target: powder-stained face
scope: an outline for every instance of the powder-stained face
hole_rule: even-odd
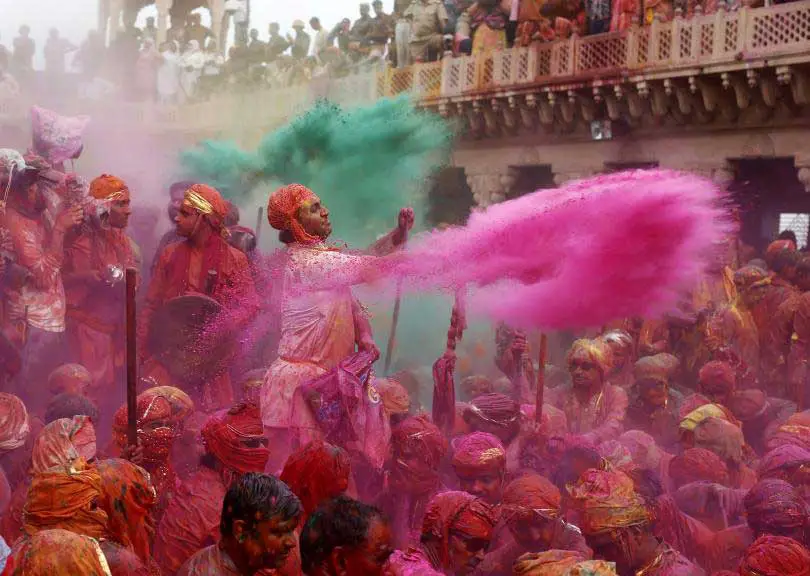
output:
[[[175,218],[176,231],[177,235],[186,238],[190,238],[194,233],[198,225],[199,220],[202,216],[196,209],[186,203],[182,203],[178,212]]]
[[[257,570],[278,568],[283,565],[296,546],[297,541],[295,530],[298,524],[298,517],[290,519],[272,518],[266,521],[259,522],[252,533],[237,536],[237,540],[241,543],[243,550],[250,566]],[[241,536],[245,536],[242,540],[238,540]]]
[[[457,576],[465,576],[473,573],[483,559],[490,542],[491,534],[491,526],[482,519],[470,514],[464,513],[462,521],[456,522],[455,526],[450,526],[448,548],[449,546],[450,567]],[[460,526],[465,526],[464,530],[457,529]]]
[[[476,474],[466,474],[464,475],[457,473],[460,489],[479,498],[490,504],[495,505],[500,503],[503,493],[504,477],[502,473],[495,471],[483,472]]]
[[[599,387],[602,383],[602,374],[598,365],[585,350],[579,350],[574,353],[569,362],[569,369],[574,387],[588,389],[593,389]]]
[[[308,234],[326,240],[332,232],[332,226],[329,220],[329,212],[325,205],[317,197],[314,200],[304,203],[298,211],[297,217],[301,225]]]
[[[367,537],[361,545],[344,550],[338,562],[346,573],[355,576],[381,576],[383,567],[394,550],[390,525],[380,518],[375,518],[370,523],[368,528]]]
[[[124,229],[127,227],[131,213],[130,199],[127,197],[112,202],[109,211],[109,225],[114,228]]]

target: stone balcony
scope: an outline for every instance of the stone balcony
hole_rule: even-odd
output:
[[[130,122],[157,132],[178,131],[200,135],[235,135],[246,131],[260,133],[274,127],[325,96],[343,105],[363,104],[381,97],[411,94],[424,107],[461,120],[467,137],[500,137],[521,131],[541,129],[554,134],[568,134],[595,120],[619,121],[631,127],[658,126],[662,123],[731,125],[764,122],[779,116],[794,125],[810,98],[810,0],[795,3],[695,16],[609,34],[581,37],[476,56],[452,57],[403,69],[382,68],[337,79],[316,79],[304,85],[244,93],[225,93],[205,102],[176,107],[141,104],[76,102],[60,111],[67,113],[109,114],[120,125]],[[4,123],[24,120],[30,102],[0,100],[0,118]]]

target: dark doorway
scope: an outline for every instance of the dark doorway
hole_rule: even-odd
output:
[[[610,173],[619,172],[627,170],[644,169],[652,169],[660,167],[658,161],[652,161],[650,162],[605,162],[604,167],[604,173]]]
[[[802,226],[806,220],[802,217],[810,212],[810,196],[798,178],[793,158],[756,158],[734,159],[730,161],[734,174],[734,179],[729,188],[733,200],[740,212],[741,230],[741,240],[761,253],[779,233],[781,228],[793,228],[799,236],[802,232],[805,238],[799,238],[799,244],[805,244],[807,239],[806,224]]]
[[[428,193],[428,206],[427,219],[429,226],[434,227],[445,224],[454,225],[461,225],[465,224],[475,203],[471,190],[467,182],[465,169],[456,167],[447,167],[437,173],[434,177]]]
[[[547,189],[556,187],[554,180],[554,175],[551,165],[528,165],[524,166],[514,166],[509,168],[515,177],[514,182],[506,196],[507,199],[516,198],[540,189]]]

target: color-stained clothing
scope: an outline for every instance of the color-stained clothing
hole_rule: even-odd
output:
[[[667,450],[673,450],[678,445],[678,425],[680,421],[679,411],[683,401],[683,396],[675,390],[670,389],[664,406],[652,408],[645,403],[640,397],[635,397],[628,406],[625,424],[625,428],[629,430],[633,429],[645,432],[652,436],[656,441],[658,445]]]
[[[661,544],[658,555],[651,564],[636,572],[645,576],[706,576],[704,570],[690,561],[677,551],[666,544]]]
[[[214,544],[199,551],[186,562],[177,573],[177,576],[243,576],[227,553],[216,544]]]
[[[624,424],[628,403],[627,393],[621,388],[605,383],[601,391],[591,396],[586,403],[582,403],[574,392],[571,385],[565,385],[556,390],[553,399],[554,404],[565,413],[570,433],[584,436],[596,444],[609,440],[616,439],[624,430]]]
[[[63,529],[44,530],[28,538],[22,539],[15,544],[2,575],[8,576],[111,576],[111,571],[97,540]]]
[[[94,398],[98,399],[100,391],[109,391],[116,384],[115,375],[125,367],[125,338],[124,329],[125,287],[122,282],[114,286],[91,284],[85,281],[70,282],[70,275],[97,272],[102,278],[107,277],[109,267],[114,266],[123,270],[128,267],[141,268],[138,248],[123,230],[114,228],[92,228],[88,227],[66,247],[63,274],[68,280],[65,284],[67,307],[67,328],[74,359],[90,371],[93,380]]]

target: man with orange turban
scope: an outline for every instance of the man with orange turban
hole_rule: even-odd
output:
[[[506,475],[506,452],[502,443],[496,436],[483,432],[474,432],[456,439],[453,443],[453,456],[452,465],[458,479],[460,488],[494,506],[500,504]]]
[[[643,499],[635,490],[633,480],[621,472],[589,469],[569,491],[580,518],[579,526],[595,556],[615,563],[619,574],[642,574],[646,576],[703,576],[705,572],[667,544],[653,536],[651,524],[652,519]]]
[[[609,383],[607,379],[612,365],[610,348],[603,341],[582,339],[574,342],[567,356],[567,362],[572,382],[554,390],[552,402],[565,412],[570,434],[581,436],[584,441],[595,445],[607,440],[616,439],[624,430],[624,422],[628,405],[628,397],[624,390]]]
[[[279,231],[281,241],[285,244],[288,258],[285,268],[281,309],[281,332],[277,359],[270,367],[266,376],[261,399],[262,417],[267,434],[275,449],[271,461],[271,470],[281,469],[290,449],[321,437],[320,428],[297,390],[302,383],[327,373],[358,349],[379,355],[366,313],[349,288],[329,290],[336,275],[362,280],[362,273],[370,256],[348,254],[325,244],[332,231],[328,210],[314,192],[300,184],[290,184],[279,189],[269,197],[267,212],[270,225]],[[369,252],[376,256],[385,255],[403,243],[413,223],[413,210],[402,209],[397,227],[372,246]]]
[[[225,221],[229,206],[216,189],[203,184],[194,184],[186,189],[175,222],[177,234],[186,240],[167,245],[159,256],[138,323],[139,351],[147,359],[142,374],[160,385],[171,384],[172,378],[158,356],[148,357],[146,346],[153,315],[166,302],[176,297],[191,294],[205,295],[217,301],[229,312],[237,326],[247,321],[256,309],[258,303],[246,255],[227,243]],[[202,379],[202,410],[209,411],[230,406],[234,399],[228,372],[222,369],[218,375],[192,375],[188,377]]]
[[[92,212],[75,234],[71,234],[66,244],[63,272],[66,300],[66,327],[73,358],[91,372],[91,386],[87,394],[96,401],[113,396],[119,403],[124,399],[123,372],[125,364],[125,301],[124,270],[128,267],[140,268],[139,248],[126,233],[130,212],[130,191],[126,183],[116,176],[104,174],[90,182],[89,194],[92,199]]]
[[[230,486],[243,475],[252,472],[260,473],[264,471],[269,454],[257,405],[241,404],[210,416],[200,433],[207,453],[202,457],[200,469],[182,484],[169,504],[158,527],[155,545],[155,559],[165,574],[174,574],[192,555],[212,541],[219,541],[219,525],[223,499]]]

